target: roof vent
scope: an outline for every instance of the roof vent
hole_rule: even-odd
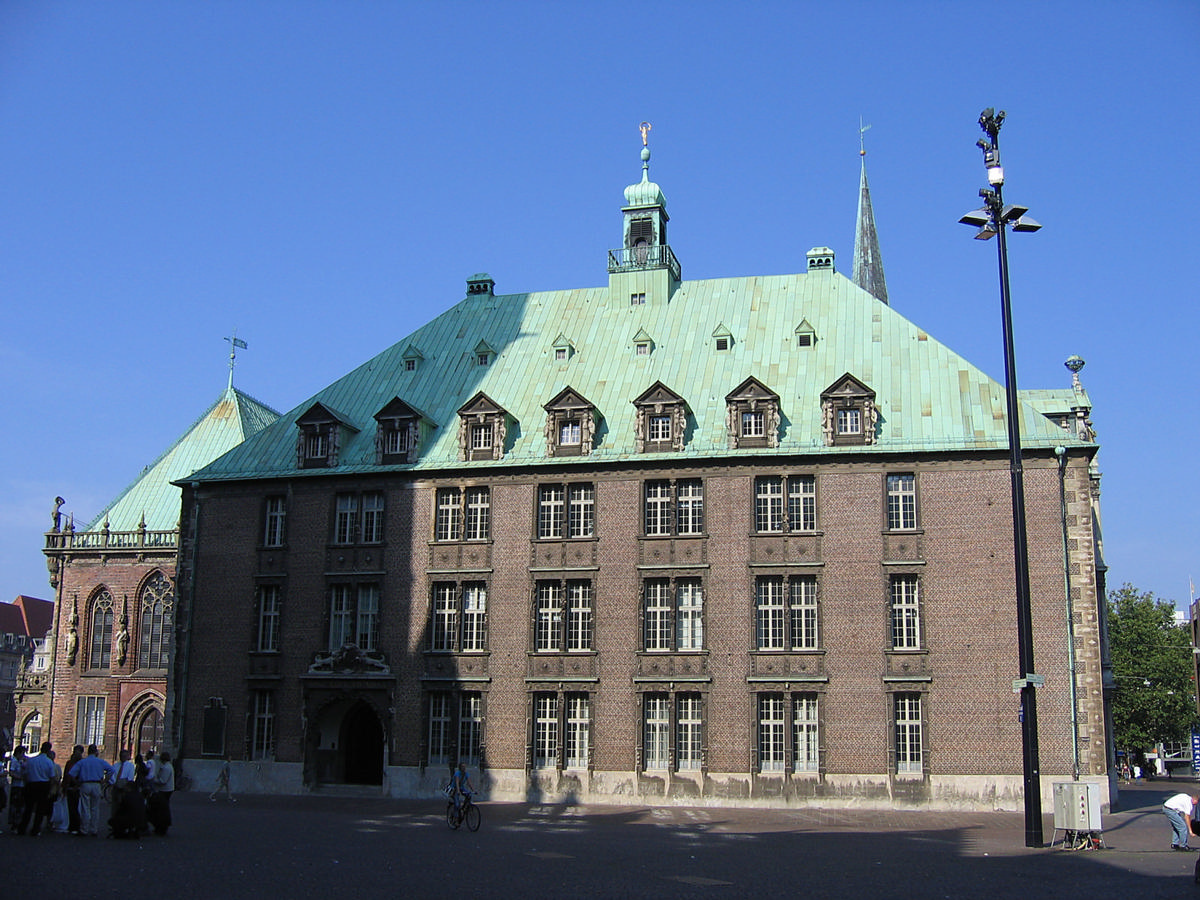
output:
[[[807,255],[808,265],[808,270],[811,274],[813,272],[826,271],[831,272],[835,271],[834,266],[834,253],[829,247],[815,247],[808,251]]]
[[[495,283],[487,273],[478,273],[467,279],[467,291],[468,295],[478,295],[480,294],[493,295]]]

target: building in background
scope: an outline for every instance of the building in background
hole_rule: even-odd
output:
[[[40,737],[40,722],[35,719],[23,722],[25,731],[16,730],[16,690],[18,683],[36,677],[38,670],[37,653],[44,643],[52,624],[53,602],[19,595],[10,603],[0,604],[0,753],[6,752],[23,742],[30,746],[29,739],[38,741]]]
[[[292,410],[180,485],[184,489],[171,728],[192,773],[203,778],[231,753],[241,791],[295,791],[375,784],[384,796],[430,796],[458,759],[480,769],[489,796],[610,802],[916,805],[1019,809],[1022,789],[1010,486],[1004,388],[888,304],[863,169],[855,283],[837,272],[834,251],[819,245],[798,261],[801,273],[687,281],[667,231],[667,205],[642,148],[642,180],[626,188],[618,248],[608,251],[606,286],[499,295],[488,274],[470,278],[462,301]],[[1077,378],[1071,388],[1029,393],[1021,407],[1032,589],[1044,783],[1079,775],[1109,788],[1101,656],[1103,590],[1090,403]]]
[[[54,627],[42,670],[33,667],[19,685],[18,722],[29,733],[39,722],[44,738],[61,747],[95,743],[107,758],[115,758],[121,747],[142,753],[162,747],[166,681],[174,639],[175,585],[179,530],[180,492],[171,482],[201,467],[276,419],[277,412],[232,387],[232,383],[198,420],[87,526],[77,530],[71,517],[62,513],[63,499],[57,497],[44,547],[55,600]]]

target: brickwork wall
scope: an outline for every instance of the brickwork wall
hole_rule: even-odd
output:
[[[531,697],[535,691],[582,691],[592,695],[592,773],[635,773],[642,734],[642,691],[697,691],[706,698],[707,792],[793,790],[755,775],[757,691],[816,691],[821,699],[823,774],[798,790],[834,790],[833,783],[886,782],[892,769],[892,694],[898,690],[922,695],[926,777],[1018,776],[1021,770],[1020,729],[1011,681],[1018,678],[1008,458],[964,456],[929,459],[840,459],[808,467],[784,459],[696,468],[590,470],[585,460],[543,471],[479,468],[437,477],[309,477],[289,482],[206,486],[202,489],[186,690],[185,755],[199,755],[201,711],[210,696],[223,697],[230,707],[228,744],[236,757],[248,753],[247,717],[253,689],[276,691],[276,760],[305,765],[305,676],[316,654],[327,650],[329,586],[340,579],[369,578],[381,585],[380,644],[393,676],[385,722],[388,766],[419,767],[427,734],[427,690],[457,687],[486,695],[486,765],[501,771],[528,767]],[[1049,455],[1027,460],[1025,472],[1037,673],[1047,677],[1039,698],[1043,774],[1070,774],[1072,756],[1058,468]],[[755,577],[761,572],[815,573],[819,586],[823,678],[755,678]],[[640,593],[643,577],[675,574],[701,577],[705,592],[705,682],[641,677]],[[1087,481],[1087,459],[1071,460],[1068,479],[1078,675],[1086,774],[1103,772],[1103,726]],[[534,584],[540,579],[588,578],[593,586],[594,652],[579,655],[578,675],[539,680],[531,635]],[[754,479],[757,474],[817,474],[818,558],[788,567],[771,557],[775,545],[754,534]],[[704,477],[706,531],[701,560],[655,562],[673,543],[643,538],[643,484],[647,478]],[[436,678],[427,652],[433,584],[440,581],[488,583],[488,652],[484,660],[441,656]],[[596,538],[565,544],[560,564],[548,565],[535,535],[537,485],[565,480],[595,484]],[[491,487],[491,540],[485,545],[445,545],[432,542],[436,487],[473,485]],[[336,492],[373,490],[386,494],[386,533],[383,547],[331,547]],[[890,652],[889,576],[914,573],[920,583],[922,651],[900,656]],[[282,646],[269,673],[252,675],[256,584],[274,579],[283,585]],[[886,533],[884,483],[888,472],[916,472],[920,528],[900,536]],[[263,497],[287,493],[287,540],[284,549],[261,549]],[[485,667],[486,681],[468,681],[468,665]],[[344,676],[347,697],[363,686]]]

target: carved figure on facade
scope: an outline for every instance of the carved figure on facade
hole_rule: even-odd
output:
[[[328,653],[317,653],[308,669],[310,673],[362,673],[390,674],[391,670],[387,663],[377,655],[366,652],[353,643],[346,643],[336,650]]]
[[[71,611],[68,620],[68,632],[66,640],[66,652],[68,665],[74,665],[77,657],[79,642],[78,630],[77,593],[73,595]]]
[[[127,658],[130,636],[128,631],[127,598],[126,594],[125,601],[125,606],[119,618],[119,629],[114,640],[117,662],[120,665],[124,665]]]
[[[61,524],[62,516],[60,511],[62,506],[66,500],[60,496],[56,496],[51,516],[53,524],[52,531],[58,533],[61,529]]]

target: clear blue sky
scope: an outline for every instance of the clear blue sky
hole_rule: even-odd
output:
[[[226,382],[227,334],[245,339],[236,386],[285,411],[462,298],[466,276],[487,270],[502,293],[606,284],[606,250],[620,243],[622,188],[640,176],[638,122],[652,121],[652,174],[668,198],[672,243],[688,278],[802,272],[809,247],[832,246],[842,272],[850,269],[859,170],[858,117],[867,122],[868,167],[892,307],[998,379],[1003,378],[995,247],[956,222],[984,183],[976,119],[986,105],[1005,109],[1006,200],[1025,202],[1044,230],[1009,240],[1019,383],[1024,388],[1069,386],[1063,359],[1079,353],[1101,443],[1103,517],[1110,578],[1185,603],[1189,574],[1200,581],[1196,348],[1200,5],[1191,0],[1111,2],[825,2],[733,3],[33,2],[6,0],[0,7],[0,371],[6,437],[0,445],[0,593],[51,597],[40,547],[55,494],[86,523],[218,397]]]

